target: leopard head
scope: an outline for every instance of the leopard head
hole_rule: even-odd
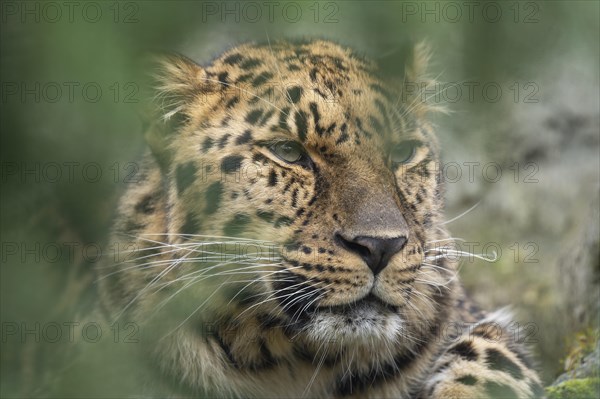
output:
[[[440,222],[442,199],[438,168],[438,145],[431,126],[425,119],[428,109],[419,97],[406,92],[406,81],[417,81],[427,56],[422,46],[417,46],[403,76],[396,81],[382,80],[376,65],[331,42],[317,41],[299,44],[245,45],[231,49],[205,67],[175,55],[161,60],[158,102],[163,117],[161,138],[151,144],[166,187],[164,233],[169,262],[151,271],[145,281],[155,279],[169,267],[173,282],[186,285],[187,299],[192,298],[194,312],[211,302],[214,313],[223,314],[236,308],[239,315],[261,311],[273,320],[281,320],[309,343],[318,344],[332,339],[349,344],[390,343],[420,335],[419,329],[433,325],[447,304],[452,267],[429,251],[431,243],[445,238]]]

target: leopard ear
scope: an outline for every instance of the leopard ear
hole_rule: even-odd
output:
[[[209,89],[211,85],[204,69],[193,61],[181,55],[175,54],[159,55],[154,58],[154,71],[153,76],[155,96],[155,102],[161,112],[163,120],[168,121],[175,117],[184,117],[188,115],[189,106],[199,97]]]
[[[439,83],[436,79],[432,78],[428,74],[428,69],[432,53],[431,48],[427,42],[422,41],[413,46],[409,62],[405,68],[404,89],[413,96],[413,103],[415,104],[412,109],[414,114],[418,117],[423,117],[430,112],[447,112],[444,106],[428,103],[427,101],[433,88]]]
[[[192,110],[200,97],[210,89],[205,70],[193,61],[183,56],[175,54],[156,54],[142,59],[142,66],[149,77],[147,84],[149,100],[146,105],[142,118],[147,126],[144,132],[145,139],[153,155],[163,171],[167,172],[172,156],[169,143],[172,142],[172,136],[190,119]]]
[[[428,43],[423,41],[417,43],[413,46],[412,51],[408,65],[406,65],[406,80],[413,82],[423,81],[425,78],[431,57],[431,49]]]

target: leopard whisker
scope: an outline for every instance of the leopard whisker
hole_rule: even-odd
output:
[[[286,311],[292,307],[295,303],[313,294],[313,292],[309,291],[308,291],[304,293],[300,295],[299,295],[283,306],[282,307],[282,311]],[[295,294],[298,294],[310,288],[308,287],[301,287],[299,291],[285,296],[286,298]],[[278,299],[285,298],[283,297],[278,297]]]
[[[280,292],[282,291],[286,291],[294,288],[303,283],[299,283],[282,289],[276,292],[274,292],[268,295],[267,300],[271,297],[275,296],[276,295]],[[265,293],[258,293],[248,297],[248,299],[252,299],[253,298],[262,296],[263,298],[265,295]],[[289,277],[291,278],[285,278],[278,280],[283,282],[288,281],[294,281],[293,277]],[[252,307],[260,305],[264,302],[267,302],[265,301],[258,303],[251,306]],[[270,281],[268,280],[261,280],[264,281]]]
[[[425,304],[432,310],[434,311],[436,310],[433,299],[425,293],[418,290],[412,290],[409,295],[413,296],[418,296],[423,299]],[[421,315],[422,319],[425,319],[425,316],[420,309],[414,308],[414,310],[418,312]],[[410,301],[406,302],[410,304]]]
[[[239,274],[234,272],[235,273],[229,273],[225,274],[223,273],[213,274],[206,276],[198,276],[185,284],[184,286],[180,288],[170,296],[161,302],[157,307],[157,308],[153,314],[155,314],[167,304],[172,299],[190,286],[214,277],[221,277],[227,275]],[[233,284],[243,282],[237,280],[229,282],[229,283]],[[182,281],[178,279],[178,280],[171,282],[172,283]],[[157,291],[155,293],[165,288],[164,286]],[[274,274],[280,271],[275,271],[270,274]],[[248,281],[247,279],[243,281]],[[254,281],[259,281],[258,279]]]
[[[429,241],[428,240],[425,244],[427,245],[435,243],[450,241],[459,241],[463,242],[467,240],[464,239],[459,237],[449,237],[447,238],[435,240]]]
[[[257,268],[261,268],[265,266],[264,264],[250,264],[240,267],[215,273],[209,273],[216,268],[231,265],[239,265],[238,263],[232,262],[225,262],[220,264],[196,271],[188,273],[178,277],[174,280],[162,284],[156,292],[158,292],[168,286],[187,280],[197,281],[197,279],[201,279],[218,277],[239,274],[255,274],[262,271],[260,270],[247,271],[250,269]],[[280,266],[280,264],[269,264],[269,266]]]
[[[127,271],[133,269],[145,269],[162,266],[162,265],[171,263],[174,260],[170,259],[163,259],[154,261],[141,263],[126,267],[113,272],[107,274],[97,279],[96,282],[104,279],[112,275]],[[145,256],[129,260],[114,264],[115,265],[106,266],[103,268],[114,268],[114,266],[118,266],[124,264],[134,262],[150,257],[159,255],[163,255],[174,252],[180,251],[180,249],[173,249],[173,250]]]
[[[266,276],[260,276],[254,281],[259,282],[263,282],[270,281],[274,282],[279,281],[293,281],[293,278],[291,277],[273,281],[271,280],[265,280],[264,277]],[[299,266],[291,268],[286,268],[281,270],[277,270],[269,273],[267,276],[271,276],[272,274],[279,273],[287,271],[291,269],[302,268]],[[233,296],[227,305],[228,306],[243,290],[247,288],[250,284],[249,284],[245,286]]]
[[[432,264],[430,263],[422,262],[422,265],[424,265],[424,267],[438,269],[444,272],[454,272],[454,270],[449,268],[444,267],[437,265]]]
[[[312,304],[319,300],[325,295],[331,291],[326,289],[333,284],[330,284],[320,289],[322,292],[312,300],[306,304],[300,309],[297,311],[298,315],[298,318],[304,312],[308,309],[309,309]],[[292,318],[292,319],[296,318],[296,313],[295,313]]]
[[[322,342],[322,344],[317,350],[316,356],[319,352],[321,348],[324,348],[323,353],[315,370],[304,391],[303,392],[302,397],[306,397],[316,378],[324,363],[327,354],[330,347],[324,346],[324,342]]]
[[[121,311],[117,313],[116,318],[118,320],[130,306],[142,296],[142,294],[146,292],[150,287],[157,282],[168,273],[178,266],[180,263],[180,259],[177,259],[170,265],[162,271],[156,276],[141,290],[138,293]]]
[[[160,338],[160,342],[161,341],[176,331],[180,328],[209,301],[225,284],[227,282],[224,282],[217,287],[195,310],[178,325],[173,329],[162,337]]]
[[[303,300],[303,299],[308,298],[312,295],[314,295],[314,292],[310,291],[309,291],[302,293],[304,291],[309,287],[305,287],[307,288],[302,288],[297,292],[293,293],[290,295],[286,295],[286,298],[290,296],[297,295],[298,295],[289,302],[282,306],[282,312],[286,312],[296,303]],[[292,325],[298,320],[295,318],[296,314],[295,312],[290,319],[290,325]],[[277,298],[281,300],[282,297]]]
[[[492,263],[498,260],[496,251],[492,251],[494,257],[489,257],[484,254],[477,254],[465,251],[456,250],[448,248],[436,250],[439,252],[444,252],[443,254],[431,256],[426,256],[425,259],[427,261],[433,261],[439,259],[451,259],[450,256],[457,256],[461,258],[467,257],[470,258],[476,258],[488,262]]]
[[[175,280],[163,284],[169,285],[180,281],[192,279],[203,276],[207,274],[211,271],[217,268],[230,265],[240,265],[244,264],[243,262],[229,261],[191,272],[179,277]],[[240,270],[244,270],[244,274],[249,274],[259,272],[262,270],[247,272],[247,270],[255,268],[262,268],[266,266],[282,266],[282,263],[270,263],[266,264],[260,263],[247,263],[244,267],[230,270],[226,270],[215,274],[210,274],[210,276],[215,277],[223,275],[238,273],[238,274],[243,273]]]
[[[439,224],[439,226],[443,226],[459,219],[465,216],[476,208],[481,202],[481,200],[480,200],[471,207],[462,213],[455,217],[445,221]]]
[[[128,254],[137,253],[143,251],[151,251],[163,248],[165,248],[169,247],[169,244],[164,244],[152,247],[147,247],[139,248],[131,250],[118,251],[117,253],[120,254]],[[162,252],[159,252],[148,255],[144,255],[147,256],[154,256],[162,254]],[[104,253],[100,255],[103,256],[110,256],[110,254],[108,253]],[[105,266],[101,266],[104,268],[111,267],[111,265],[107,265]],[[128,261],[124,261],[120,263],[124,263]],[[141,258],[137,258],[135,259],[139,259]]]
[[[238,315],[236,316],[235,321],[243,315],[243,314],[252,309],[267,302],[274,300],[278,300],[284,298],[297,294],[299,292],[293,292],[284,295],[280,295],[281,291],[285,291],[292,290],[296,287],[304,284],[304,282],[301,282],[272,293],[264,300],[255,304],[254,304],[247,308]],[[300,292],[307,288],[300,287]],[[258,294],[260,295],[255,295],[250,298],[257,296],[264,294]]]
[[[418,95],[422,93],[421,90],[415,97],[412,101],[407,107],[401,115],[402,118],[405,118],[411,112],[419,106],[420,95]],[[443,70],[433,79],[428,82],[424,89],[428,89],[431,85],[438,83],[438,78],[443,74]],[[423,104],[427,104],[428,99],[432,97],[430,96],[423,100],[422,102]]]
[[[300,315],[299,314],[297,319],[295,316],[296,315],[295,313],[291,319],[290,317],[290,320],[288,324],[285,325],[288,326],[294,326],[297,322]],[[327,292],[322,292],[318,294],[318,295],[313,301],[314,303],[314,301],[322,299]],[[296,339],[300,333],[301,334],[303,331],[302,329],[296,333],[291,339],[292,341]],[[311,294],[313,293],[308,293]]]
[[[450,288],[446,285],[457,277],[455,276],[454,275],[451,279],[444,283],[433,281],[422,279],[415,279],[415,281],[423,283],[434,287],[439,289],[438,290],[441,294],[441,290],[439,290],[440,286],[441,287],[448,289]]]
[[[213,235],[191,234],[169,233],[149,233],[141,234],[138,236],[122,233],[122,235],[135,239],[170,246],[177,246],[195,244],[220,244],[243,243],[248,243],[250,242],[255,243],[277,245],[277,243],[271,241],[254,239],[242,237],[237,237]],[[196,241],[192,243],[166,243],[148,238],[144,236],[161,236],[179,238],[183,238],[187,240],[194,238],[200,238],[225,239],[225,241]]]
[[[306,304],[300,309],[299,309],[293,314],[291,318],[293,322],[296,322],[302,314],[307,309],[314,303],[319,300],[326,295],[330,291],[326,289],[334,284],[331,283],[319,289],[320,291],[316,297]],[[290,303],[290,307],[294,303],[298,302],[298,301],[303,299],[303,297],[314,294],[310,292],[305,294],[301,298],[297,298]]]

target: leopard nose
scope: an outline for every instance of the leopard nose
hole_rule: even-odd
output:
[[[338,233],[336,236],[338,243],[344,248],[361,256],[362,258],[375,275],[381,272],[387,265],[392,256],[399,252],[406,245],[407,237],[403,236],[392,238],[382,238],[366,236],[359,236],[349,239]]]

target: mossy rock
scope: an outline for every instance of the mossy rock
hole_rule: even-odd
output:
[[[581,379],[575,379],[564,382],[558,385],[545,388],[549,399],[584,399],[591,398],[595,399],[600,397],[600,378],[585,378]]]

